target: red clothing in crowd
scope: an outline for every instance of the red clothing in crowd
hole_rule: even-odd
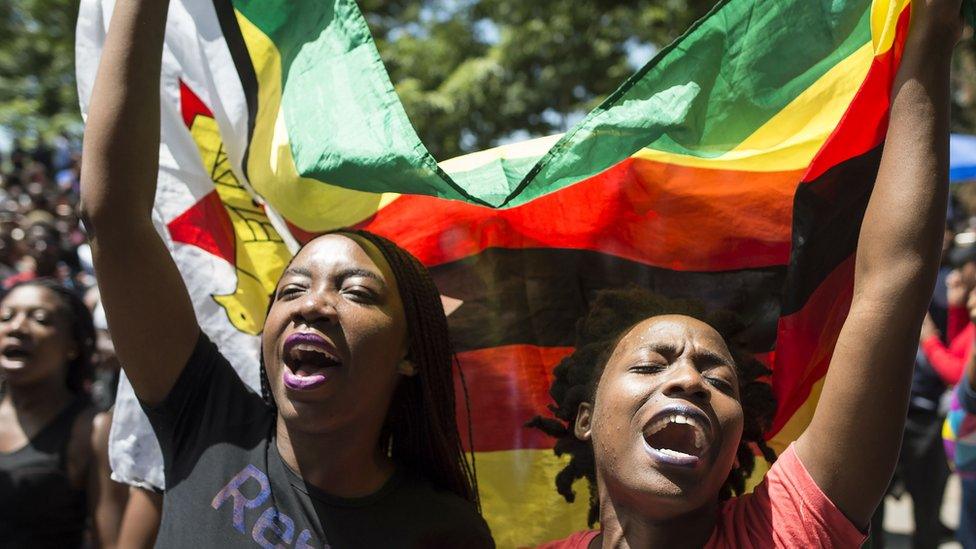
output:
[[[948,347],[944,344],[938,335],[932,335],[921,342],[922,349],[933,368],[946,385],[953,386],[957,384],[961,378],[966,364],[972,352],[973,344],[976,339],[976,326],[970,321],[968,312],[965,307],[950,306],[948,312],[947,333]]]
[[[803,547],[836,548],[860,547],[866,537],[823,493],[810,476],[791,445],[779,458],[753,493],[729,500],[722,504],[715,529],[705,547],[709,549],[724,548],[786,548]],[[543,544],[537,549],[586,549],[591,541],[599,535],[598,530],[577,533],[563,540]]]

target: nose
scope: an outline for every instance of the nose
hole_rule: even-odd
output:
[[[317,291],[313,292],[308,292],[302,299],[297,310],[297,314],[307,323],[323,322],[322,321],[333,323],[337,321],[337,314],[333,297],[330,292],[322,291]]]
[[[708,402],[711,394],[704,378],[696,366],[689,359],[674,365],[669,370],[669,375],[663,387],[663,393],[667,396],[673,398],[680,398],[700,402]]]

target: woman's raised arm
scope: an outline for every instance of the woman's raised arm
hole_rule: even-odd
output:
[[[84,138],[81,184],[82,208],[90,234],[96,274],[117,354],[140,400],[156,404],[166,397],[191,353],[199,333],[189,296],[174,261],[152,225],[151,214],[156,187],[160,138],[160,72],[166,16],[169,4],[168,0],[118,0],[115,7],[94,86]]]
[[[949,69],[951,53],[961,31],[961,0],[912,0],[912,29],[894,88],[888,132],[877,180],[864,217],[857,250],[853,302],[832,358],[819,404],[810,425],[797,442],[797,454],[821,489],[858,526],[865,527],[886,490],[898,456],[920,326],[934,286],[944,228],[948,180]]]

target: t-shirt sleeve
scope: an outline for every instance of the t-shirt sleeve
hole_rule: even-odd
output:
[[[799,459],[792,444],[779,458],[753,493],[726,502],[722,508],[715,534],[707,547],[751,547],[755,548],[788,547],[855,548],[860,546],[866,537],[827,497],[817,485]]]
[[[186,467],[188,471],[205,449],[227,437],[231,437],[267,413],[267,408],[260,397],[247,387],[230,364],[202,331],[191,356],[170,392],[162,402],[154,406],[142,404],[161,447],[168,485],[174,469]]]
[[[560,540],[547,542],[537,546],[536,549],[587,549],[590,543],[599,535],[599,531],[581,531],[573,534],[567,538]]]

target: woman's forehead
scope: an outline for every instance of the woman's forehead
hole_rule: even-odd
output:
[[[624,353],[644,348],[665,347],[682,347],[689,345],[723,355],[731,358],[726,342],[719,332],[707,323],[689,316],[677,315],[663,315],[648,318],[636,324],[618,341],[614,354]]]
[[[54,291],[41,286],[30,284],[19,286],[9,292],[0,303],[4,306],[11,307],[25,307],[40,308],[54,310],[59,310],[64,308],[64,304]]]
[[[391,268],[377,247],[367,240],[356,235],[334,233],[317,237],[302,248],[291,263],[290,268],[301,268],[317,274],[327,274],[352,268],[369,270],[380,276],[387,284],[396,284]]]

